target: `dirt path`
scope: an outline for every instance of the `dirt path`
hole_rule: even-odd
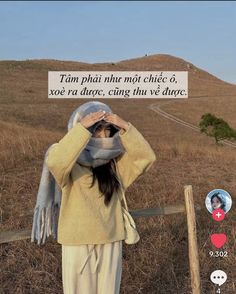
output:
[[[153,103],[148,106],[151,110],[157,113],[163,117],[181,125],[189,128],[195,131],[200,133],[200,128],[192,124],[182,120],[168,113],[161,109],[160,105],[157,103]],[[236,148],[236,143],[231,142],[227,140],[222,140],[221,142],[226,145]],[[162,103],[162,105],[166,105],[170,103],[173,103],[173,101],[169,101],[165,103]],[[176,100],[174,103],[178,103]]]

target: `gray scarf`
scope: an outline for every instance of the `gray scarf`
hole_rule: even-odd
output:
[[[54,239],[57,239],[57,232],[58,222],[61,200],[61,189],[56,182],[53,176],[46,165],[46,159],[49,151],[53,144],[47,149],[44,159],[42,173],[38,191],[36,204],[34,209],[33,222],[31,236],[31,242],[37,241],[38,245],[45,243],[47,236],[48,238],[51,234]],[[124,152],[125,150],[119,138],[119,132],[120,128],[115,125],[111,125],[117,129],[117,131],[112,137],[106,138],[99,138],[91,137],[88,143],[78,158],[76,162],[82,165],[90,167],[96,167],[108,163],[111,159],[115,158]],[[107,112],[112,112],[110,108],[106,104],[96,101],[92,101],[86,103],[75,109],[70,118],[68,124],[68,131],[85,116],[89,113],[104,110]],[[92,133],[95,133],[97,127],[102,124],[108,124],[103,119],[87,129]]]

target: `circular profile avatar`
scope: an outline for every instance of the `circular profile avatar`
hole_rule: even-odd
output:
[[[205,202],[206,207],[210,213],[214,213],[212,212],[217,209],[221,209],[226,213],[229,211],[232,205],[232,199],[229,193],[226,191],[222,189],[215,189],[211,191],[210,191],[207,196]]]

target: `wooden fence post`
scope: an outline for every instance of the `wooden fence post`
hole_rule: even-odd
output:
[[[190,264],[191,281],[192,293],[195,294],[200,294],[201,292],[199,264],[198,246],[197,244],[196,223],[195,213],[194,206],[193,195],[192,186],[187,184],[184,188],[185,201],[187,217],[188,237],[189,262]]]

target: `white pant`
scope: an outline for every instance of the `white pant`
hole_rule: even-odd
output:
[[[62,245],[62,270],[63,290],[64,294],[102,294],[106,293],[113,294],[119,294],[120,290],[121,277],[122,273],[122,240],[110,243],[102,244],[92,244],[73,246],[68,246]]]

